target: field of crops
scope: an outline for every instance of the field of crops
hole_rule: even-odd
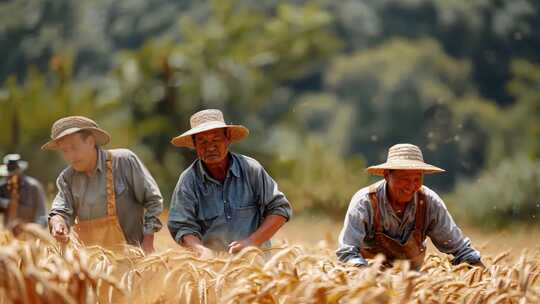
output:
[[[131,249],[122,254],[109,252],[99,248],[81,250],[73,247],[59,248],[44,230],[31,226],[23,227],[16,238],[9,232],[3,231],[0,237],[0,303],[94,303],[98,300],[103,303],[307,303],[540,303],[540,269],[539,252],[532,234],[521,244],[509,242],[493,244],[499,240],[505,240],[505,236],[490,238],[478,247],[484,252],[485,269],[464,265],[452,266],[447,256],[431,250],[420,272],[410,271],[407,263],[397,263],[392,269],[382,269],[380,259],[376,259],[370,267],[363,269],[348,267],[337,262],[334,253],[336,231],[340,230],[339,224],[321,221],[293,223],[280,232],[269,257],[262,257],[269,254],[252,247],[234,256],[221,255],[212,260],[201,260],[173,243],[165,232],[158,234],[157,253],[145,257],[139,250]],[[285,236],[290,236],[291,242],[284,242]],[[313,225],[311,230],[305,230],[308,224]],[[309,235],[303,237],[305,231],[310,231]]]

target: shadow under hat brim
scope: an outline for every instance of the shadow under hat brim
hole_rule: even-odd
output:
[[[440,173],[445,172],[445,170],[441,168],[428,164],[422,162],[412,161],[405,161],[401,162],[389,162],[374,166],[370,166],[365,170],[371,174],[383,176],[385,170],[417,170],[421,171],[425,174],[429,174]]]
[[[193,135],[212,130],[217,129],[227,129],[231,143],[239,142],[249,136],[249,129],[241,125],[229,125],[219,122],[210,122],[198,126],[187,131],[180,135],[175,137],[171,140],[171,144],[178,147],[186,147],[194,149],[195,147],[192,139]]]
[[[89,127],[84,128],[70,128],[65,130],[59,134],[56,138],[52,139],[45,144],[40,148],[43,150],[55,150],[59,148],[57,142],[61,139],[69,135],[85,130],[91,131],[96,141],[96,144],[101,145],[105,145],[110,142],[110,135],[105,131],[99,128]]]

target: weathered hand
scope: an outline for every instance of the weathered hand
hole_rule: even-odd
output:
[[[150,254],[154,252],[155,251],[153,243],[154,243],[154,235],[152,234],[150,235],[144,235],[143,240],[141,246],[145,254]]]
[[[50,219],[51,232],[52,236],[59,242],[62,243],[67,243],[69,239],[68,235],[69,231],[67,225],[66,226],[64,219],[59,216],[54,216]]]
[[[251,241],[249,239],[245,239],[240,241],[235,241],[229,244],[229,248],[228,250],[229,254],[235,254],[239,252],[244,248],[253,245]]]
[[[215,255],[213,251],[206,247],[202,246],[197,249],[197,250],[200,259],[207,260],[214,259],[215,257]]]
[[[206,260],[215,258],[214,252],[210,249],[207,247],[203,245],[201,241],[197,235],[189,234],[182,236],[182,240],[181,245],[182,245],[192,250],[197,254],[200,259],[202,259]]]

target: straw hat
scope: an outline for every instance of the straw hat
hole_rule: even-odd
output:
[[[191,129],[178,136],[173,138],[171,142],[174,146],[183,147],[195,148],[192,138],[193,135],[215,129],[226,128],[229,133],[229,138],[232,143],[241,141],[249,135],[249,130],[245,127],[241,125],[227,125],[224,121],[223,115],[220,110],[212,109],[208,109],[197,112],[190,117],[190,123]]]
[[[60,139],[68,135],[73,134],[80,131],[86,130],[91,131],[98,145],[103,145],[107,144],[110,140],[110,135],[105,131],[99,128],[96,122],[86,117],[80,116],[68,116],[70,117],[65,117],[58,120],[54,123],[51,129],[51,140],[49,141],[41,147],[42,150],[51,149],[58,149],[57,142]]]
[[[424,162],[422,153],[419,147],[414,145],[405,143],[406,144],[397,144],[389,148],[387,160],[385,163],[368,167],[367,171],[375,175],[383,175],[384,170],[420,170],[427,174],[444,172],[445,170]]]
[[[22,160],[20,155],[18,154],[7,154],[3,159],[3,163],[0,167],[0,176],[4,177],[9,175],[9,172],[16,170],[17,168],[21,170],[22,171],[26,170],[28,167],[28,162]]]

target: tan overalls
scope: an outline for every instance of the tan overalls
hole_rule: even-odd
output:
[[[373,258],[379,253],[384,254],[389,265],[396,260],[409,260],[411,264],[411,269],[418,269],[422,266],[425,256],[426,248],[424,244],[425,236],[423,232],[424,231],[426,212],[426,201],[425,196],[420,189],[417,193],[417,199],[418,203],[416,207],[415,223],[415,227],[408,240],[403,244],[384,234],[381,222],[381,218],[379,206],[379,201],[377,197],[377,191],[380,184],[377,183],[370,186],[369,191],[369,197],[374,216],[373,217],[375,231],[374,244],[372,247],[360,249],[364,258]]]
[[[107,204],[107,214],[105,217],[88,220],[79,220],[78,216],[76,217],[74,229],[79,239],[83,245],[88,246],[98,245],[110,249],[118,249],[127,243],[116,214],[116,201],[115,197],[113,173],[112,158],[112,153],[107,150],[106,171],[106,182]]]

